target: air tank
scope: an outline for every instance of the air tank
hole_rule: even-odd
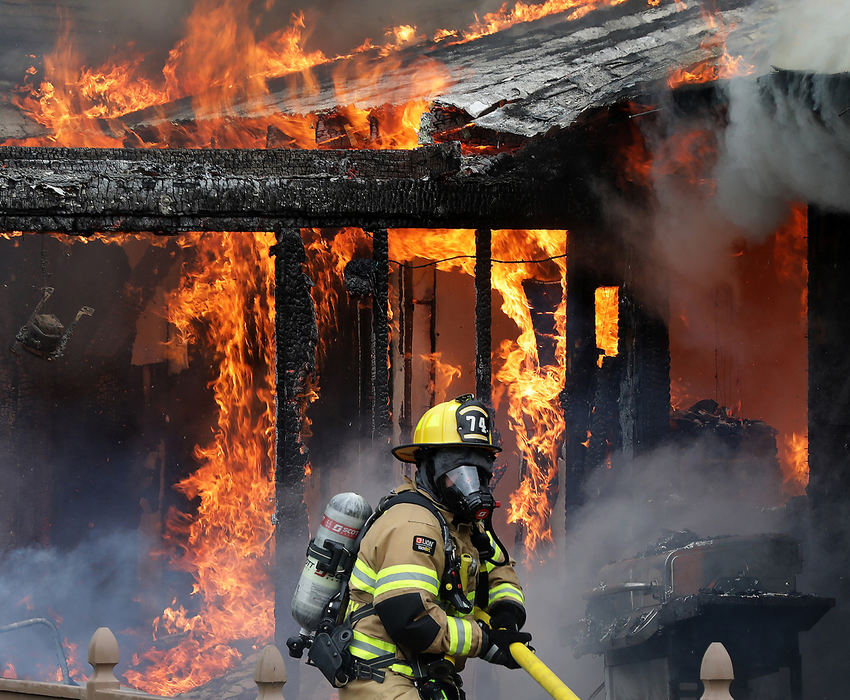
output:
[[[309,552],[291,602],[291,613],[293,618],[301,627],[302,634],[315,631],[320,621],[328,602],[340,589],[349,571],[326,572],[319,570],[317,566],[319,560]],[[347,492],[333,496],[322,515],[314,540],[314,545],[331,553],[324,544],[328,541],[338,543],[354,554],[353,547],[362,528],[372,513],[372,508],[362,496],[352,492]]]

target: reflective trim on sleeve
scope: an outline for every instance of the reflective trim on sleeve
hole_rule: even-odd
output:
[[[365,592],[374,595],[375,591],[375,586],[377,577],[374,571],[358,558],[356,561],[349,580],[351,588]]]
[[[397,565],[384,568],[378,573],[375,588],[373,594],[376,597],[391,591],[406,588],[413,588],[427,591],[436,597],[439,589],[439,579],[434,570],[427,567],[416,565]]]
[[[471,623],[465,619],[447,616],[447,625],[449,633],[449,654],[463,656],[467,656],[470,651],[473,637]]]
[[[520,589],[510,583],[503,583],[493,587],[489,591],[488,606],[499,600],[505,599],[509,599],[517,602],[524,606],[525,601],[523,593]]]

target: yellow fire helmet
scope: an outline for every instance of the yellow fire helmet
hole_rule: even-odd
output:
[[[401,461],[412,463],[416,461],[416,452],[421,448],[428,448],[463,445],[483,448],[491,453],[498,453],[502,449],[493,444],[490,415],[485,405],[471,394],[465,394],[449,401],[438,404],[426,411],[418,423],[414,432],[413,443],[392,448],[393,455]]]

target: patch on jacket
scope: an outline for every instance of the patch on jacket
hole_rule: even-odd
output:
[[[434,553],[436,546],[436,542],[433,538],[425,537],[427,536],[416,535],[413,539],[413,543],[412,547],[414,551],[425,553],[430,555]]]

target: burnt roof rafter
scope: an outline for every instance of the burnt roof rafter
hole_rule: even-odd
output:
[[[580,177],[573,182],[529,177],[527,168],[511,168],[510,157],[500,159],[497,175],[487,158],[462,158],[457,144],[445,144],[406,151],[254,150],[169,150],[0,147],[0,231],[57,232],[79,234],[146,231],[173,234],[189,231],[244,231],[273,230],[276,225],[299,227],[358,226],[362,227],[507,228],[562,228],[584,215],[588,200]]]

